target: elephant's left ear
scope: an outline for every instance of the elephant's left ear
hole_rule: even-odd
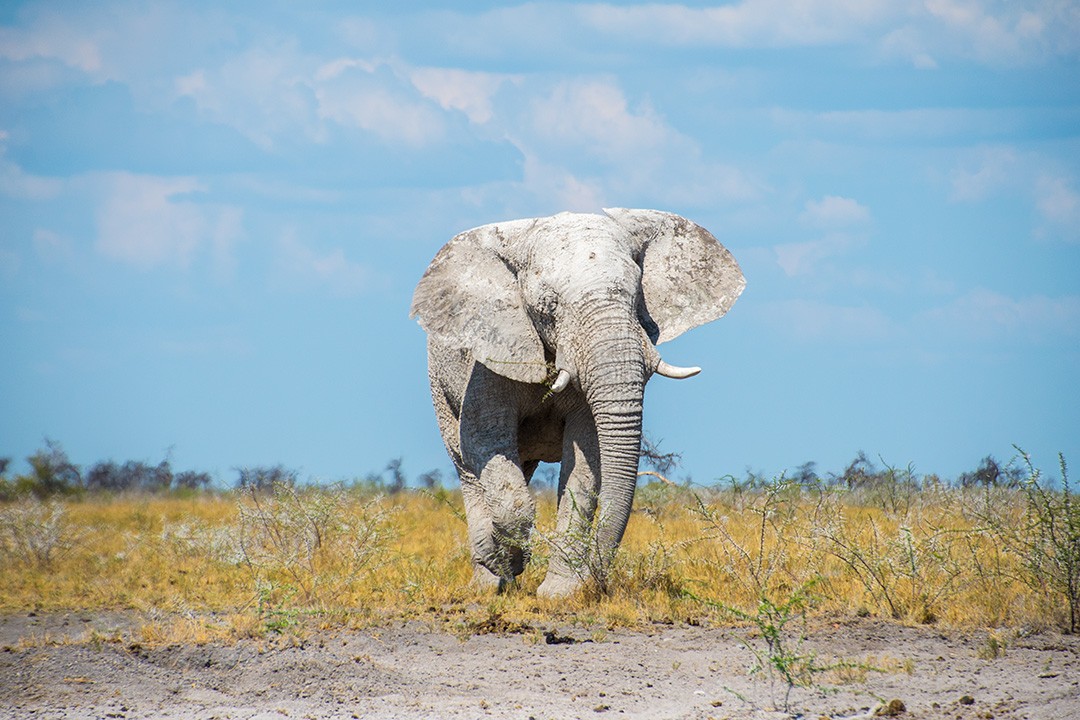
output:
[[[728,311],[745,287],[746,281],[734,257],[710,232],[683,217],[666,212],[617,208],[603,210],[641,244],[642,294],[646,312],[660,329],[656,343],[668,341],[693,328],[721,317]]]

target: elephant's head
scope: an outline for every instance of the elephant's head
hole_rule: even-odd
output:
[[[550,383],[557,393],[572,383],[582,391],[593,414],[600,450],[600,515],[596,544],[604,567],[620,541],[630,513],[640,450],[642,398],[645,381],[655,372],[679,378],[694,374],[698,368],[678,369],[663,362],[655,346],[726,313],[746,284],[735,259],[707,230],[677,215],[653,210],[607,209],[604,215],[566,213],[550,217],[486,225],[457,235],[436,255],[415,291],[411,313],[432,337],[443,345],[470,350],[474,359],[500,375],[525,383]]]

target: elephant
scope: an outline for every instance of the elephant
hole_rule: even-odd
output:
[[[484,225],[458,234],[439,250],[416,287],[409,313],[427,333],[429,381],[436,418],[447,451],[459,475],[474,569],[473,581],[483,587],[502,589],[514,581],[527,564],[536,508],[528,483],[540,462],[560,463],[555,528],[547,571],[536,595],[549,598],[569,596],[591,577],[603,585],[628,523],[638,476],[644,386],[654,373],[677,379],[696,375],[700,368],[668,365],[655,346],[725,314],[745,288],[745,279],[733,256],[707,230],[680,216],[663,211],[616,208],[594,213],[570,213]]]

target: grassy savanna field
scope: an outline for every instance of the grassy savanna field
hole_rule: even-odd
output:
[[[553,548],[554,494],[540,492],[531,563],[516,587],[496,596],[474,590],[460,494],[451,490],[385,492],[369,488],[318,487],[153,494],[88,494],[43,500],[25,497],[0,503],[0,612],[135,610],[145,619],[137,632],[141,643],[228,641],[241,638],[301,637],[320,628],[369,626],[395,620],[427,620],[461,633],[532,632],[555,623],[603,630],[654,624],[747,624],[765,634],[795,618],[872,617],[907,623],[962,627],[1076,630],[1080,577],[1080,510],[1068,485],[1050,488],[1029,465],[1029,476],[1013,487],[956,487],[893,472],[883,481],[857,488],[786,480],[696,488],[653,481],[639,487],[628,531],[607,581],[569,599],[550,603],[534,596]]]

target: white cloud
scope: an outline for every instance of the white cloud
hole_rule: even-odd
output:
[[[62,183],[59,179],[32,175],[28,174],[14,163],[5,160],[0,155],[0,195],[21,199],[40,200],[52,198],[59,194],[62,189]]]
[[[609,162],[625,163],[630,160],[648,163],[655,162],[657,154],[669,145],[684,141],[664,123],[649,106],[631,110],[620,88],[608,81],[590,80],[561,82],[549,96],[534,101],[532,119],[535,134],[562,145],[579,146],[589,154]]]
[[[39,228],[33,232],[32,243],[36,254],[44,261],[51,264],[69,264],[75,259],[75,249],[71,238],[47,229]]]
[[[907,57],[918,67],[936,67],[942,58],[972,59],[990,65],[1016,64],[1037,61],[1049,56],[1074,55],[1080,47],[1080,8],[1074,3],[1057,0],[1031,0],[1022,4],[998,0],[926,0],[908,7],[906,17],[897,17],[880,45],[886,55]]]
[[[0,27],[0,58],[18,61],[41,59],[52,59],[89,74],[98,73],[103,65],[99,40],[91,35],[88,28],[71,22],[60,13],[40,13],[28,28]]]
[[[811,134],[817,137],[832,137],[848,142],[856,139],[874,142],[893,142],[905,140],[936,141],[943,138],[968,140],[974,135],[995,135],[1014,130],[1018,119],[1025,117],[1024,111],[1012,108],[997,109],[959,108],[918,108],[901,110],[846,110],[815,113],[778,109],[772,112],[772,120],[783,129]]]
[[[216,121],[232,125],[266,150],[300,141],[317,142],[327,141],[329,125],[365,131],[384,141],[420,147],[443,138],[444,124],[438,107],[420,93],[397,63],[346,57],[326,61],[300,52],[292,40],[251,47],[214,69],[203,68],[174,79],[175,96],[192,98],[202,113]]]
[[[593,177],[603,188],[603,195],[611,201],[626,202],[632,198],[644,196],[655,202],[689,205],[729,200],[743,201],[760,195],[761,184],[736,168],[703,160],[697,142],[673,129],[647,102],[632,108],[620,87],[611,80],[593,78],[561,82],[548,93],[533,100],[520,127],[513,127],[513,118],[500,119],[506,126],[506,133],[525,155],[542,159],[545,164],[561,165],[577,177]]]
[[[330,120],[347,127],[355,127],[371,133],[386,141],[421,147],[442,138],[444,131],[443,120],[432,104],[422,97],[408,80],[402,77],[387,64],[348,59],[341,59],[320,67],[315,76],[316,83],[313,89],[317,102],[317,114],[320,119]]]
[[[456,110],[465,114],[471,122],[483,125],[493,118],[492,97],[505,82],[520,82],[520,77],[511,75],[469,71],[450,68],[423,67],[412,70],[410,76],[412,83],[423,95],[436,101],[444,110]]]
[[[5,144],[8,138],[8,132],[0,130],[0,195],[18,199],[41,200],[52,198],[59,194],[62,189],[62,182],[58,179],[28,174],[19,165],[5,158],[6,150]]]
[[[213,70],[202,68],[176,78],[173,84],[176,97],[190,97],[202,113],[213,120],[235,127],[261,147],[269,150],[281,142],[297,136],[318,140],[321,135],[316,118],[316,102],[311,84],[316,65],[315,61],[300,54],[292,41],[282,41],[249,48]]]
[[[821,239],[803,242],[781,244],[774,247],[775,260],[788,277],[805,276],[819,273],[823,262],[846,254],[854,247],[861,245],[862,241],[851,236],[842,234],[831,234]]]
[[[205,94],[208,90],[205,74],[204,70],[197,70],[187,75],[179,77],[174,81],[174,87],[178,96],[190,96],[198,102],[201,96],[205,99]]]
[[[824,236],[814,240],[776,245],[773,249],[775,261],[788,277],[819,275],[824,271],[825,262],[847,254],[853,249],[866,243],[864,235],[854,231],[865,225],[872,219],[868,208],[853,199],[839,196],[825,196],[819,200],[807,200],[799,217],[800,224],[826,232]]]
[[[961,337],[979,340],[1031,342],[1053,341],[1080,336],[1080,296],[1051,297],[1038,295],[1016,298],[994,291],[980,288],[968,292],[945,305],[926,312],[920,321],[935,327],[952,337]]]
[[[314,80],[320,83],[332,80],[339,77],[347,71],[353,68],[357,68],[368,73],[374,73],[379,64],[358,58],[343,57],[324,63],[317,68],[314,74]]]
[[[541,199],[541,206],[551,207],[552,212],[563,210],[585,212],[598,212],[606,205],[606,199],[603,187],[596,179],[580,179],[563,168],[547,164],[534,156],[526,155],[524,170],[523,184],[532,193]]]
[[[1030,152],[1023,153],[1011,147],[979,148],[963,158],[949,173],[950,192],[948,197],[955,202],[986,202],[1000,196],[1023,198],[1032,204],[1035,217],[1033,234],[1040,239],[1073,242],[1080,240],[1080,195],[1072,178],[1060,168],[1061,160]]]
[[[741,0],[700,7],[674,3],[617,4],[613,2],[572,4],[526,3],[476,14],[442,12],[429,15],[429,27],[456,50],[485,58],[549,52],[564,57],[593,57],[613,47],[658,49],[691,47],[756,48],[855,46],[877,50],[883,58],[901,58],[921,69],[935,69],[948,59],[959,58],[994,65],[1024,63],[1055,56],[1075,55],[1080,48],[1080,6],[1066,0],[1027,0],[1021,3],[1008,0]]]
[[[915,291],[921,295],[946,296],[955,295],[957,291],[956,281],[942,276],[939,272],[932,268],[924,268],[921,273],[914,286]]]
[[[911,59],[912,63],[917,69],[928,70],[937,69],[939,66],[937,62],[933,57],[926,53],[918,52],[913,54]]]
[[[760,307],[766,320],[794,339],[800,341],[820,341],[858,343],[888,338],[893,334],[893,325],[884,313],[877,308],[868,305],[856,306],[837,305],[813,300],[798,299],[766,303]]]
[[[765,47],[819,45],[859,39],[863,33],[900,13],[895,4],[876,0],[745,0],[739,3],[714,7],[692,8],[682,5],[653,4],[629,7],[621,7],[605,4],[583,6],[579,11],[584,22],[598,30],[625,38],[672,45],[699,45],[733,47]]]
[[[980,3],[969,0],[925,0],[924,7],[931,18],[939,22],[956,38],[964,42],[971,54],[982,60],[1000,60],[1004,57],[1015,58],[1030,50],[1030,46],[1043,40],[1048,21],[1055,18],[1068,20],[1068,14],[1061,15],[1051,3],[1041,3],[1033,10],[1007,6],[1000,8],[989,7],[995,3]]]
[[[1080,194],[1072,187],[1067,179],[1060,176],[1045,174],[1038,178],[1035,189],[1036,197],[1036,206],[1043,221],[1036,230],[1037,235],[1047,238],[1055,238],[1073,242],[1080,240]]]
[[[104,197],[97,213],[97,238],[94,247],[104,256],[145,270],[167,265],[185,268],[189,266],[200,245],[209,240],[217,249],[217,260],[221,261],[220,248],[231,242],[240,231],[238,213],[235,209],[202,205],[182,197],[205,189],[196,179],[181,177],[162,177],[121,173],[108,173],[91,179],[104,187]]]
[[[391,45],[394,39],[392,35],[385,26],[372,19],[356,16],[339,19],[335,24],[334,31],[340,37],[346,40],[351,47],[362,48],[366,51],[381,50],[384,46]]]
[[[1070,188],[1064,178],[1044,176],[1039,179],[1037,205],[1043,216],[1056,222],[1064,222],[1076,219],[1077,211],[1080,207],[1080,195]]]
[[[237,262],[235,250],[236,245],[245,235],[243,224],[243,212],[240,208],[226,206],[219,209],[209,237],[212,266],[214,272],[220,280],[231,279],[235,273]]]
[[[448,49],[459,53],[491,59],[514,55],[560,55],[565,58],[580,50],[574,45],[575,33],[583,25],[574,5],[566,4],[545,4],[528,2],[506,7],[496,7],[480,13],[471,13],[464,11],[435,11],[411,19],[409,32],[417,32],[436,39]]]
[[[235,20],[216,8],[193,7],[180,3],[137,3],[115,2],[67,3],[59,8],[54,2],[22,3],[10,27],[0,27],[0,57],[13,61],[0,69],[6,90],[30,94],[65,83],[104,83],[112,80],[126,84],[139,106],[162,107],[170,98],[161,78],[189,72],[190,59],[220,49],[223,40],[234,41]]]
[[[340,296],[353,296],[370,288],[373,282],[373,276],[366,266],[348,259],[341,248],[336,248],[326,253],[318,253],[299,240],[295,228],[287,228],[278,241],[278,263],[281,271],[285,276],[309,284],[314,284],[329,290],[332,294]]]
[[[969,164],[953,170],[950,177],[951,185],[950,200],[957,202],[981,201],[1004,186],[1014,173],[1018,160],[1016,153],[1012,148],[1005,147],[981,148]]]
[[[804,224],[819,228],[840,228],[863,224],[870,220],[870,212],[868,208],[853,199],[839,196],[826,196],[818,201],[807,201],[803,212],[800,216],[800,221]]]

